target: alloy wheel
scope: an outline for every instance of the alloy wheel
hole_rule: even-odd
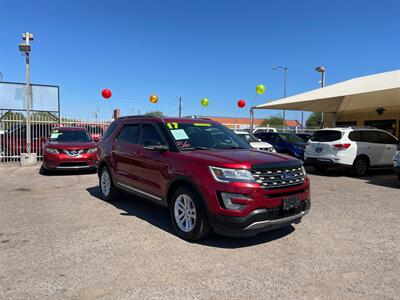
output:
[[[180,194],[176,199],[174,207],[174,216],[177,226],[178,224],[179,229],[186,233],[192,231],[196,223],[196,209],[193,200],[189,196],[185,194]]]
[[[109,195],[111,188],[111,183],[110,176],[107,170],[106,170],[102,172],[100,183],[101,187],[101,190],[104,196],[106,197]]]

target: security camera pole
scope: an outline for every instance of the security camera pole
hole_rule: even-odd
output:
[[[36,155],[31,156],[31,135],[30,116],[30,112],[32,99],[32,95],[30,83],[30,54],[31,48],[30,41],[34,40],[32,33],[26,32],[22,36],[24,43],[19,44],[19,49],[26,57],[26,95],[25,99],[26,103],[26,110],[27,114],[26,121],[26,149],[27,153],[24,157],[21,153],[21,165],[25,165],[24,160],[28,164],[33,164],[33,159],[36,164]]]

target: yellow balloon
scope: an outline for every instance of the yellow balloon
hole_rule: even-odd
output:
[[[260,84],[256,86],[256,90],[257,94],[261,94],[260,95],[264,94],[264,93],[266,89],[266,87],[264,85]]]
[[[158,102],[158,96],[156,94],[152,94],[149,99],[150,99],[150,102],[154,104]]]
[[[201,105],[204,107],[208,106],[209,102],[207,98],[203,98],[201,101]]]

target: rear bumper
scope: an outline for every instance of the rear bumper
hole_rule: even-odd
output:
[[[333,166],[340,167],[351,167],[351,165],[347,165],[333,160],[334,159],[324,158],[315,158],[307,157],[304,162],[307,165],[325,165],[335,167]]]
[[[249,236],[253,236],[260,232],[267,231],[299,223],[304,215],[310,212],[311,203],[310,199],[302,201],[302,205],[298,208],[292,211],[284,212],[281,206],[269,209],[265,208],[255,210],[246,216],[244,217],[240,217],[217,215],[210,215],[209,219],[214,232],[221,235],[242,237]]]

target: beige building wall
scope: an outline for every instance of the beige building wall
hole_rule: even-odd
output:
[[[400,105],[395,107],[387,107],[382,115],[376,114],[375,110],[371,110],[355,111],[344,113],[338,113],[336,118],[337,122],[356,122],[356,126],[361,126],[359,127],[365,126],[364,122],[370,120],[376,121],[383,120],[396,120],[393,128],[396,136],[399,137],[400,135]],[[329,127],[333,125],[333,114],[329,113],[325,113],[325,126]]]

